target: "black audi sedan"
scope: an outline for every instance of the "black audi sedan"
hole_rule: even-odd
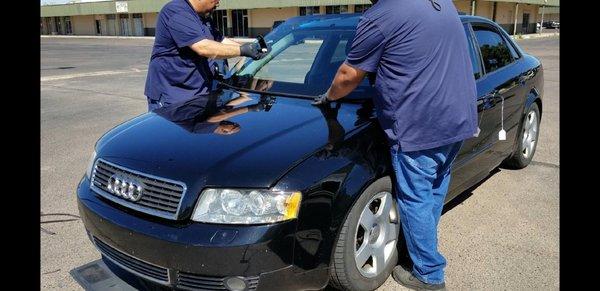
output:
[[[378,124],[371,100],[375,93],[372,77],[367,78],[349,97],[322,107],[311,106],[311,97],[325,91],[348,52],[360,14],[294,17],[279,26],[265,37],[272,51],[259,61],[243,59],[222,72],[213,94],[172,104],[129,120],[106,133],[97,143],[88,168],[77,189],[78,205],[87,233],[109,267],[118,275],[139,288],[234,290],[291,290],[320,289],[330,285],[339,289],[370,290],[380,287],[390,274],[404,248],[392,184],[393,175],[386,138]],[[465,141],[452,169],[452,181],[447,201],[479,182],[500,164],[514,168],[523,168],[530,163],[536,148],[542,111],[543,73],[541,62],[526,53],[495,23],[480,17],[462,16],[478,92],[479,135]],[[503,129],[507,137],[498,136]]]

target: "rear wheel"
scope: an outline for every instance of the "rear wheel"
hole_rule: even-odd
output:
[[[531,161],[534,155],[538,141],[540,118],[539,106],[534,102],[524,116],[520,126],[521,130],[518,136],[517,144],[515,150],[509,158],[504,161],[504,166],[511,168],[518,169],[525,168]]]
[[[397,244],[399,237],[399,219],[395,199],[392,193],[391,181],[389,177],[378,180],[369,186],[360,196],[348,214],[336,242],[331,268],[331,285],[339,289],[348,290],[374,290],[383,284],[390,275],[398,260]]]

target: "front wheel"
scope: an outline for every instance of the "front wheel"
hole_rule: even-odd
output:
[[[519,169],[525,168],[531,161],[534,155],[538,141],[539,134],[540,114],[538,104],[534,102],[524,116],[520,126],[521,130],[520,134],[518,135],[517,144],[515,150],[509,158],[504,161],[504,165],[510,168]]]
[[[399,218],[395,199],[392,193],[391,181],[389,177],[378,180],[369,186],[357,200],[346,218],[336,242],[331,268],[331,285],[339,289],[348,290],[373,290],[379,287],[387,280],[398,260],[398,252],[396,247],[399,237]]]

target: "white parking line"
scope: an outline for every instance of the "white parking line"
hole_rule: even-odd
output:
[[[63,80],[83,77],[98,76],[112,75],[132,73],[142,72],[146,72],[148,69],[140,69],[132,68],[134,69],[124,70],[101,71],[93,72],[83,73],[63,75],[41,77],[41,82],[50,81]]]

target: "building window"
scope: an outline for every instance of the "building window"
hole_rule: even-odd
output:
[[[54,32],[57,34],[62,34],[61,23],[61,18],[59,17],[54,17]]]
[[[355,5],[355,13],[361,13],[365,12],[368,8],[372,7],[372,4],[359,4]]]
[[[300,15],[308,15],[319,14],[320,12],[320,7],[318,6],[310,6],[306,7],[300,7]]]
[[[245,9],[236,9],[232,10],[232,26],[233,24],[232,30],[233,36],[249,36],[248,25],[248,11]]]
[[[138,36],[142,36],[144,35],[143,18],[142,14],[138,13],[134,14],[132,14],[133,26],[133,35]]]
[[[129,15],[127,14],[119,14],[120,28],[120,35],[124,36],[128,36],[132,34],[130,34]]]
[[[348,5],[337,5],[333,6],[326,6],[326,14],[335,14],[348,13]]]
[[[108,14],[110,15],[106,15],[107,23],[107,35],[114,35],[118,34],[116,32],[117,25],[116,27],[116,15],[114,14]]]
[[[64,33],[68,34],[72,34],[72,28],[71,21],[69,16],[65,17],[65,24],[66,32]]]
[[[227,21],[227,11],[225,10],[214,10],[211,16],[213,21],[213,24],[224,36],[229,34],[228,30]]]
[[[96,26],[96,34],[99,35],[101,34],[101,21],[99,20],[95,20]]]

